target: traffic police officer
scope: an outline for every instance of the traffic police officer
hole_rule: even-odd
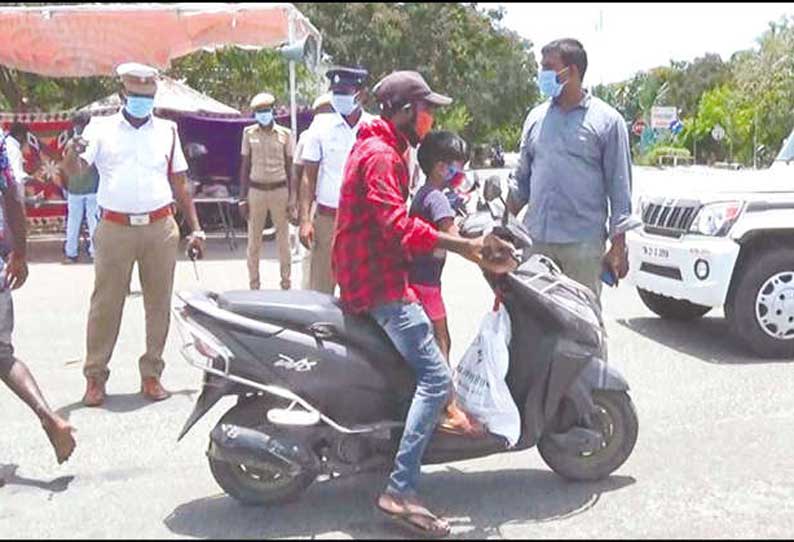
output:
[[[356,138],[359,127],[375,117],[362,110],[363,95],[368,74],[367,70],[341,67],[327,71],[326,76],[330,79],[331,103],[335,112],[329,115],[320,115],[315,118],[306,135],[301,156],[306,174],[301,182],[300,197],[300,241],[310,251],[309,280],[310,289],[333,295],[336,284],[331,267],[331,250],[336,216],[345,162]],[[311,217],[312,203],[316,203],[314,218]]]
[[[281,289],[288,290],[291,286],[291,260],[289,240],[289,208],[293,149],[291,131],[275,123],[273,109],[275,97],[268,93],[260,93],[252,99],[251,104],[257,123],[244,129],[241,147],[241,159],[240,180],[241,184],[240,203],[241,215],[248,220],[248,238],[247,259],[250,289],[255,290],[260,288],[259,261],[262,234],[269,211],[276,230],[276,239],[280,261]]]
[[[146,317],[146,352],[139,360],[142,393],[151,400],[162,400],[169,396],[159,381],[164,367],[162,356],[169,328],[172,289],[180,231],[173,217],[173,201],[175,197],[192,230],[187,246],[202,256],[205,236],[201,230],[186,179],[187,166],[175,123],[153,116],[154,97],[157,88],[155,68],[135,63],[125,63],[116,68],[123,84],[125,104],[119,113],[105,118],[96,118],[80,137],[73,138],[68,145],[64,167],[69,175],[82,174],[92,164],[96,165],[101,179],[97,195],[101,218],[95,233],[95,283],[87,325],[87,351],[84,369],[87,387],[83,402],[86,406],[99,406],[105,399],[105,384],[109,375],[107,367],[117,340],[125,298],[129,288],[133,266],[137,261]]]

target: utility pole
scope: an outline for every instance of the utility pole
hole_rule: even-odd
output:
[[[607,58],[606,50],[605,52],[604,47],[603,24],[603,9],[599,9],[599,18],[598,22],[596,26],[596,32],[598,36],[598,46],[600,51],[601,59]],[[604,82],[604,73],[603,69],[599,70],[600,78],[600,84],[603,88]]]
[[[754,113],[753,139],[753,169],[756,170],[757,168],[757,113]]]
[[[697,166],[697,135],[693,133],[693,164]]]

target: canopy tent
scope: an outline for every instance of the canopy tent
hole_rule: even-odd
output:
[[[167,70],[171,60],[201,49],[211,50],[226,45],[257,49],[272,47],[301,45],[301,58],[316,66],[321,51],[321,35],[303,14],[290,3],[215,3],[131,4],[95,4],[0,8],[0,65],[51,77],[69,77],[114,75],[118,64],[131,61],[144,63]],[[296,106],[295,59],[290,59],[289,70],[291,125],[294,138],[297,131]]]
[[[292,4],[280,3],[205,4],[193,3],[149,4],[110,4],[56,5],[32,7],[0,7],[0,65],[19,70],[54,77],[113,76],[118,65],[130,61],[145,63],[165,71],[172,60],[201,49],[210,50],[227,45],[253,49],[289,46],[289,53],[282,51],[289,60],[290,118],[294,139],[298,131],[295,91],[295,61],[302,59],[313,67],[320,58],[321,34]],[[53,113],[0,113],[0,122],[44,123],[36,141],[47,156],[37,152],[40,162],[30,168],[43,178],[42,184],[57,189],[52,181],[59,170],[56,165],[69,125],[67,112]],[[48,223],[63,219],[48,212],[37,219]],[[206,97],[202,97],[203,107],[227,107]],[[201,95],[190,89],[190,96],[181,95],[196,104]],[[174,102],[169,102],[166,112],[174,112]],[[63,210],[49,209],[56,213]]]
[[[155,110],[164,110],[182,113],[197,113],[205,116],[222,117],[230,116],[235,117],[241,115],[239,111],[195,90],[184,83],[162,75],[158,83],[158,87],[154,102]],[[78,109],[94,115],[101,115],[115,112],[121,107],[121,100],[117,92]]]
[[[253,48],[276,47],[285,43],[291,44],[312,35],[319,46],[321,38],[316,28],[291,4],[246,3],[236,4],[214,3],[179,3],[175,4],[119,4],[1,8],[0,16],[0,64],[19,70],[55,77],[114,75],[116,66],[124,62],[133,61],[144,63],[163,69],[168,69],[171,60],[201,49],[212,49],[226,44]]]

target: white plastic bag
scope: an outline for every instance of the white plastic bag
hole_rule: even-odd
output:
[[[511,336],[511,327],[509,314],[501,304],[498,310],[489,312],[482,320],[478,335],[463,356],[456,369],[455,379],[458,401],[461,407],[484,424],[491,433],[502,436],[507,439],[511,447],[516,444],[520,436],[520,413],[510,393],[505,380],[509,366],[509,344]]]

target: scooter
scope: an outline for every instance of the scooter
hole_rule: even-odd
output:
[[[220,294],[202,291],[177,294],[173,312],[183,340],[182,353],[188,362],[204,372],[202,391],[179,436],[180,440],[222,397],[237,396],[236,404],[223,415],[210,434],[207,456],[213,477],[228,495],[245,504],[264,505],[295,499],[314,482],[374,471],[390,471],[415,385],[412,373],[381,328],[370,318],[343,313],[336,298],[313,291],[229,291]],[[425,453],[423,464],[438,464],[524,450],[537,446],[543,460],[555,472],[570,480],[598,480],[620,468],[632,452],[638,435],[638,421],[625,379],[608,364],[604,325],[596,298],[588,289],[564,276],[549,260],[532,258],[505,275],[483,275],[508,310],[513,330],[507,379],[508,388],[521,414],[521,437],[512,448],[503,437],[489,433],[473,436],[437,429]],[[470,213],[459,228],[463,235],[475,237],[488,232],[510,241],[519,250],[531,246],[531,240],[519,222],[507,212],[498,182],[489,179],[482,190],[487,201],[502,200],[502,218],[488,209]]]

